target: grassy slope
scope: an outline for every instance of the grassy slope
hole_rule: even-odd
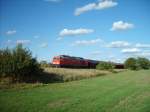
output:
[[[45,86],[33,87],[35,88],[22,89],[0,90],[0,108],[1,112],[17,112],[15,111],[22,112],[77,112],[150,112],[150,71],[146,71],[142,70],[143,71],[129,71],[116,74],[108,75],[84,80],[76,81],[66,83],[50,84]]]

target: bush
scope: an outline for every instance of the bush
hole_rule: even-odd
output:
[[[138,59],[137,57],[137,62],[140,68],[143,69],[149,69],[150,67],[150,61],[146,58],[139,57]]]
[[[99,63],[96,67],[96,69],[103,70],[113,70],[114,68],[114,64],[110,62],[99,62]]]
[[[49,67],[53,67],[52,64],[45,61],[41,61],[40,64],[40,65],[42,68]]]
[[[139,68],[137,61],[137,59],[133,58],[129,58],[125,61],[124,66],[125,64],[125,68],[133,70],[138,70]]]
[[[150,61],[146,58],[138,57],[140,58],[135,59],[137,58],[128,58],[125,62],[125,67],[128,69],[134,70],[143,69],[149,69],[150,67]]]
[[[8,48],[0,50],[0,71],[1,77],[12,77],[12,80],[17,81],[21,81],[30,80],[35,77],[36,77],[36,76],[41,70],[39,65],[36,59],[34,58],[32,58],[31,52],[27,49],[22,47],[22,46],[23,45],[19,44],[13,49],[8,49]]]

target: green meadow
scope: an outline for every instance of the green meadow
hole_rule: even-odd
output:
[[[13,87],[9,88],[0,88],[0,111],[3,112],[150,112],[150,70],[146,70],[132,71],[126,70],[128,71],[124,71],[117,73],[112,73],[105,75],[100,76],[81,80],[61,83],[39,84],[19,84]]]

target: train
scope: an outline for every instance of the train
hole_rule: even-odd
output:
[[[85,59],[81,57],[77,57],[65,55],[60,55],[58,56],[54,56],[52,61],[52,65],[55,67],[71,68],[96,68],[96,65],[102,61],[87,59]],[[119,69],[123,69],[124,67],[124,65],[120,63],[114,63],[115,67],[115,68]]]
[[[64,67],[68,68],[66,67],[71,68],[69,67],[74,68],[92,68],[96,67],[96,66],[99,62],[95,60],[90,60],[79,57],[70,56],[66,55],[58,55],[60,56],[55,56],[53,59],[52,64],[57,67]]]

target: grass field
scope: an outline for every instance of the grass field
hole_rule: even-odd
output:
[[[106,75],[94,78],[86,79],[82,80],[63,83],[58,83],[43,85],[45,84],[35,84],[37,85],[28,84],[22,87],[18,87],[10,89],[0,89],[0,111],[3,112],[150,112],[150,70],[141,70],[139,71],[126,71],[114,74]]]

